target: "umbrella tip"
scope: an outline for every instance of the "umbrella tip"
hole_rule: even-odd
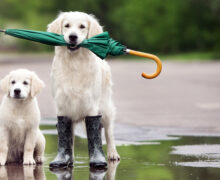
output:
[[[5,30],[0,29],[0,32],[5,32]]]

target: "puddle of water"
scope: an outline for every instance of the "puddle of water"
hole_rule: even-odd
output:
[[[190,157],[196,159],[198,159],[192,162],[176,162],[176,165],[184,166],[199,167],[209,167],[220,168],[220,145],[216,144],[201,144],[199,145],[190,145],[174,146],[172,151],[171,154],[181,155],[186,157]]]
[[[25,167],[17,165],[11,165],[4,167],[0,167],[0,179],[6,179],[9,177],[13,177],[8,179],[20,179],[53,180],[60,179],[101,180],[105,179],[110,180],[139,180],[143,179],[158,180],[178,180],[182,179],[187,180],[192,180],[196,179],[205,180],[209,179],[212,180],[219,179],[220,175],[220,151],[219,147],[220,137],[186,137],[170,138],[174,140],[158,141],[148,141],[147,144],[139,143],[135,145],[118,146],[117,149],[121,157],[121,161],[119,164],[115,163],[110,163],[107,172],[99,171],[98,172],[90,171],[88,166],[89,162],[88,155],[87,140],[77,137],[75,141],[75,167],[72,169],[53,172],[50,171],[48,166],[51,160],[55,157],[57,150],[57,137],[54,133],[54,127],[48,127],[44,124],[41,128],[46,134],[46,150],[45,154],[46,160],[43,166],[31,166]],[[106,147],[104,144],[104,150],[106,153]],[[210,162],[208,166],[206,162]]]
[[[220,154],[219,146],[220,138],[218,137],[204,137],[186,136],[188,137],[169,138],[173,140],[159,141],[148,141],[149,144],[136,143],[139,145],[118,146],[117,149],[122,158],[120,164],[109,164],[108,172],[95,174],[89,171],[88,162],[89,164],[88,158],[87,139],[82,139],[77,137],[75,143],[75,151],[76,161],[72,176],[76,179],[103,179],[104,175],[106,179],[118,180],[141,179],[162,180],[183,179],[187,180],[198,179],[204,180],[211,179],[219,179],[220,173],[219,169],[220,159],[218,158]],[[56,149],[57,137],[53,135],[46,135],[47,141],[46,153],[47,159],[44,169],[48,169],[48,163],[52,160],[56,153]],[[48,170],[45,170],[45,173],[48,180],[52,173]],[[106,146],[103,147],[106,153]],[[173,153],[177,151],[181,153]],[[208,160],[210,163],[207,165]],[[213,160],[210,160],[211,156]]]

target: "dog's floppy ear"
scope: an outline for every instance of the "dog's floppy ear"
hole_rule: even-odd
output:
[[[49,24],[48,23],[47,30],[49,32],[60,34],[62,33],[62,25],[63,13],[60,13],[58,17],[53,21]]]
[[[99,23],[97,19],[92,15],[89,15],[89,27],[88,38],[90,38],[94,36],[103,32],[103,28],[102,27]]]
[[[38,94],[40,92],[42,88],[44,88],[45,85],[43,81],[39,79],[37,75],[33,72],[32,74],[31,81],[31,96],[32,98]]]
[[[4,93],[8,93],[9,91],[9,78],[10,80],[9,75],[8,75],[6,76],[1,80],[0,81],[0,91],[1,89]]]

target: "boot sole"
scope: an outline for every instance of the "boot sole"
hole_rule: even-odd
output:
[[[73,162],[68,162],[70,163],[66,163],[54,164],[49,164],[49,167],[52,168],[60,168],[64,169],[69,167],[73,167]]]
[[[90,162],[90,168],[97,169],[107,169],[108,166],[106,162],[102,162],[96,163],[92,162],[91,164]]]

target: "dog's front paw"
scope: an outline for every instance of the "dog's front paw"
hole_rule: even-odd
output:
[[[28,158],[24,158],[23,165],[35,165],[36,163],[34,159],[32,158],[34,157],[26,157]]]
[[[40,156],[36,156],[35,159],[36,163],[38,164],[42,164],[44,161],[44,157]]]
[[[108,151],[108,160],[111,161],[119,161],[120,159],[120,157],[116,150],[112,150],[114,151]]]
[[[2,156],[0,156],[0,166],[4,166],[6,162],[6,158]]]

